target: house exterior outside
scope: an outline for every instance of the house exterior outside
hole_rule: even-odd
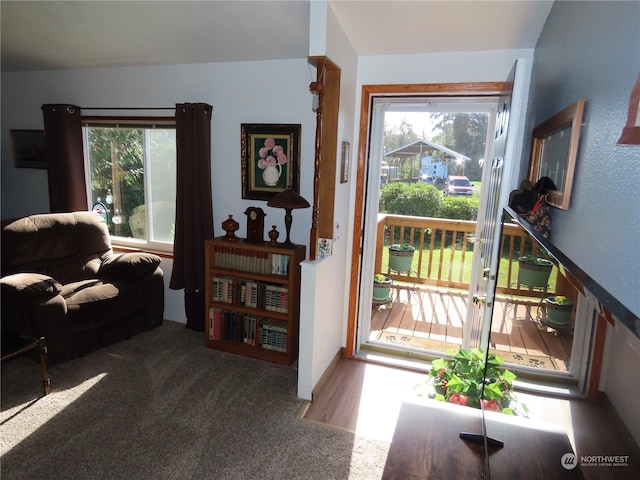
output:
[[[578,98],[585,98],[587,103],[570,210],[552,212],[554,244],[636,315],[640,315],[640,250],[636,247],[640,231],[640,195],[636,194],[640,171],[640,147],[623,147],[615,144],[625,123],[630,91],[640,71],[640,58],[638,54],[640,6],[637,2],[555,2],[535,49],[358,57],[326,2],[311,2],[309,55],[326,55],[341,68],[341,93],[338,138],[352,143],[352,156],[357,152],[360,98],[362,85],[501,81],[506,78],[516,58],[525,60],[524,86],[529,95],[516,122],[521,125],[516,142],[522,154],[506,188],[513,189],[526,174],[531,128]],[[230,213],[237,217],[255,201],[241,200],[240,123],[301,123],[301,195],[312,199],[315,115],[310,106],[308,59],[184,65],[2,73],[2,178],[1,199],[2,219],[48,211],[47,171],[13,168],[9,128],[42,129],[41,104],[66,102],[81,105],[142,105],[165,106],[186,100],[213,104],[212,133],[212,186],[215,235],[222,235],[221,223]],[[345,342],[349,272],[355,198],[354,182],[341,183],[336,178],[334,223],[337,227],[332,256],[303,264],[299,382],[298,396],[308,399],[319,378]],[[640,371],[640,339],[627,328],[608,326],[600,389],[605,392],[640,444],[640,424],[636,400],[640,394],[640,383],[628,381]],[[186,322],[182,293],[166,289],[165,319]],[[311,209],[297,211],[291,234],[292,241],[308,245]],[[283,231],[281,212],[265,207],[270,219]],[[267,69],[281,72],[276,78],[255,74]],[[169,274],[173,264],[165,258],[161,267]]]
[[[446,162],[442,161],[435,160],[430,156],[426,156],[421,159],[421,166],[419,172],[419,178],[422,182],[428,176],[439,179],[445,179],[448,174],[448,170]]]

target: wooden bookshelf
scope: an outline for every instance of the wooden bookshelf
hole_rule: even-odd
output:
[[[298,358],[298,346],[300,287],[300,263],[305,259],[306,246],[296,245],[292,247],[272,246],[267,243],[256,244],[247,242],[243,239],[229,240],[223,237],[205,240],[205,296],[206,300],[205,321],[205,343],[207,347],[278,363],[290,365]]]

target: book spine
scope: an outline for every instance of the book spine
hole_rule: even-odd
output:
[[[222,340],[222,310],[218,308],[214,308],[213,315],[213,340]]]
[[[208,324],[207,328],[208,332],[208,336],[209,340],[214,340],[214,308],[212,307],[209,309]]]

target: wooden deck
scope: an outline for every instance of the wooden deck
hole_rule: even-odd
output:
[[[400,346],[408,349],[442,354],[453,348],[459,348],[462,342],[463,323],[465,318],[468,293],[460,290],[408,285],[397,285],[392,288],[390,303],[374,305],[372,310],[371,327],[368,343],[382,345]],[[534,297],[496,296],[491,333],[491,348],[508,363],[561,372],[568,371],[573,336],[571,330],[560,331],[546,326],[538,321],[538,315],[543,316],[543,311],[539,311],[539,299]]]

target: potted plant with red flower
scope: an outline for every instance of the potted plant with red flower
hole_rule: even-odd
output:
[[[518,403],[513,391],[513,385],[516,375],[507,369],[500,367],[503,362],[496,354],[490,353],[486,359],[486,374],[485,370],[485,352],[480,348],[473,349],[461,349],[457,352],[451,350],[452,357],[442,358],[434,360],[425,384],[429,387],[429,397],[442,401],[477,408],[481,408],[509,414],[521,414],[526,416],[528,412],[526,405]],[[481,397],[484,384],[484,398]]]

